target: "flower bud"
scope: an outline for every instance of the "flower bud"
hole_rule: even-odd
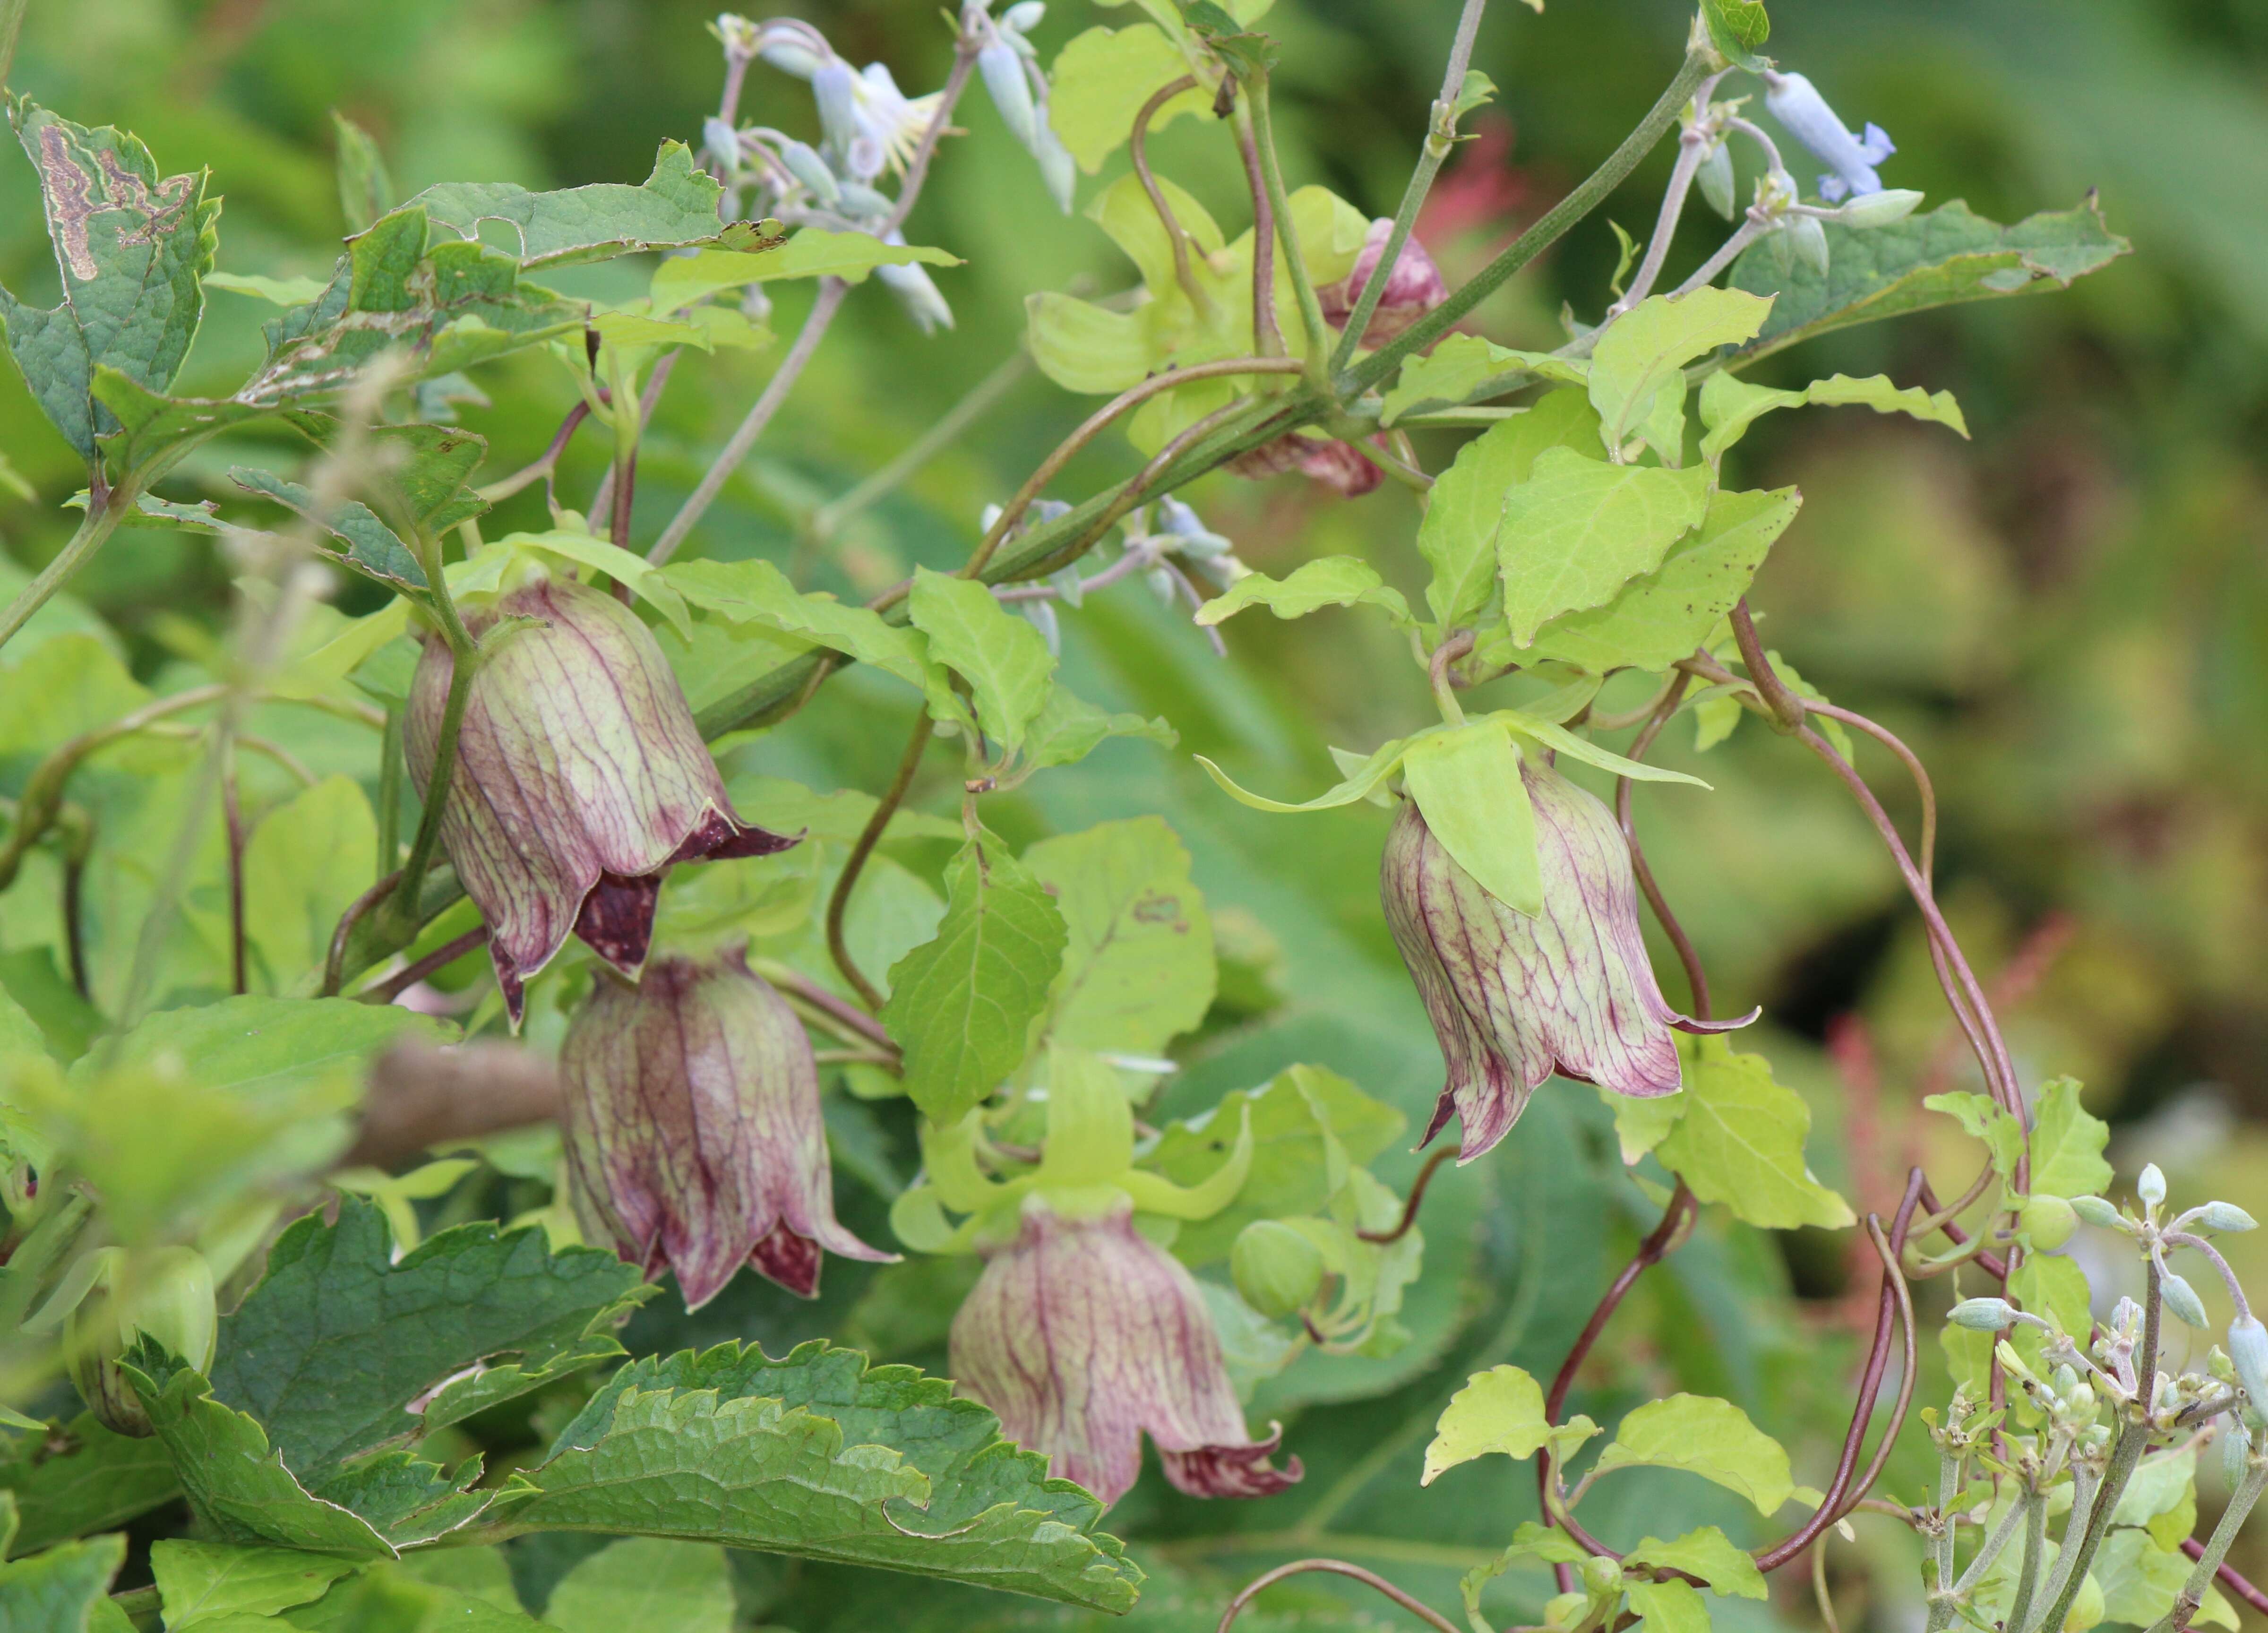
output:
[[[1622,1585],[1623,1574],[1620,1562],[1613,1557],[1594,1555],[1585,1559],[1580,1570],[1586,1589],[1594,1597],[1602,1597],[1617,1591]]]
[[[990,97],[1012,134],[1027,149],[1034,147],[1037,126],[1035,104],[1020,56],[1008,42],[996,36],[978,51],[977,64]]]
[[[2165,1308],[2187,1325],[2202,1330],[2209,1326],[2209,1319],[2203,1302],[2191,1284],[2178,1274],[2168,1271],[2162,1275],[2161,1287],[2162,1299]]]
[[[1260,480],[1294,470],[1344,497],[1359,497],[1376,489],[1385,477],[1382,469],[1347,443],[1289,432],[1233,457],[1223,468],[1246,480]]]
[[[1732,220],[1735,210],[1735,175],[1728,147],[1722,140],[1714,143],[1698,167],[1695,180],[1705,201],[1723,219]]]
[[[1414,234],[1404,240],[1366,327],[1360,343],[1373,348],[1388,342],[1447,297],[1446,280]],[[1372,222],[1352,268],[1345,278],[1317,289],[1322,316],[1333,327],[1343,327],[1382,256],[1395,223],[1381,217]]]
[[[1956,1304],[1948,1315],[1952,1322],[1969,1330],[1992,1332],[2003,1331],[2015,1323],[2017,1312],[2007,1299],[1996,1297],[1967,1298]]]
[[[2146,1206],[2154,1207],[2163,1203],[2167,1194],[2167,1186],[2162,1172],[2154,1163],[2146,1164],[2137,1181],[2137,1195]]]
[[[1838,216],[1842,223],[1855,229],[1867,230],[1892,224],[1909,217],[1926,195],[1917,189],[1887,189],[1855,196],[1843,205]]]
[[[1075,158],[1049,126],[1042,105],[1034,151],[1045,185],[1058,207],[1068,215],[1075,201],[1078,171]]]
[[[122,1435],[144,1438],[154,1432],[142,1402],[118,1367],[119,1357],[144,1334],[202,1372],[210,1367],[216,1342],[217,1317],[214,1282],[208,1262],[191,1247],[164,1247],[136,1262],[120,1249],[103,1250],[111,1257],[94,1290],[70,1312],[64,1325],[64,1350],[72,1380],[85,1405],[105,1426]]]
[[[1825,276],[1830,266],[1830,248],[1822,224],[1817,217],[1796,214],[1786,218],[1782,227],[1796,261],[1816,275]]]
[[[762,61],[771,67],[795,78],[808,82],[814,81],[823,59],[808,46],[792,38],[773,35],[767,38],[759,53]]]
[[[2071,1207],[2080,1219],[2089,1225],[2104,1228],[2117,1228],[2123,1222],[2123,1217],[2116,1205],[2099,1196],[2087,1195],[2069,1199]]]
[[[954,313],[923,266],[917,263],[877,266],[873,271],[897,299],[902,310],[924,335],[933,334],[940,327],[950,330],[954,327]],[[902,233],[893,231],[885,241],[903,244]]]
[[[1302,1476],[1296,1457],[1278,1471],[1270,1462],[1281,1430],[1257,1442],[1248,1433],[1201,1289],[1181,1262],[1133,1230],[1130,1203],[1121,1195],[1097,1216],[1057,1211],[1037,1192],[1024,1200],[1016,1238],[990,1253],[984,1272],[953,1320],[950,1365],[963,1391],[998,1413],[1006,1437],[1051,1457],[1053,1475],[1075,1481],[1108,1504],[1130,1489],[1139,1472],[1141,1436],[1145,1431],[1160,1452],[1167,1477],[1181,1491],[1196,1497],[1263,1497],[1282,1490]]]
[[[804,1028],[783,999],[734,953],[704,961],[671,955],[656,960],[635,987],[601,973],[589,1001],[571,1023],[562,1048],[563,1121],[571,1190],[586,1232],[653,1276],[674,1269],[689,1311],[721,1291],[742,1262],[801,1297],[816,1296],[824,1251],[877,1263],[896,1257],[867,1246],[836,1222],[815,1063]]]
[[[999,20],[1001,27],[1018,33],[1027,34],[1042,21],[1046,10],[1044,0],[1019,0],[1003,13]]]
[[[1491,896],[1433,836],[1414,801],[1405,801],[1387,841],[1381,867],[1381,895],[1388,927],[1428,1011],[1448,1073],[1425,1139],[1430,1140],[1454,1114],[1462,1119],[1460,1160],[1469,1162],[1494,1146],[1513,1125],[1534,1090],[1554,1072],[1628,1096],[1655,1099],[1681,1088],[1681,1067],[1671,1029],[1719,1033],[1748,1022],[1695,1022],[1675,1014],[1660,994],[1643,944],[1628,846],[1613,816],[1599,800],[1535,756],[1523,756],[1519,769],[1533,809],[1543,878],[1543,911],[1532,918]]]
[[[523,984],[555,955],[571,931],[619,972],[634,976],[646,957],[661,881],[673,863],[769,855],[799,842],[743,822],[735,815],[678,682],[652,634],[630,609],[588,585],[538,572],[466,620],[476,637],[506,617],[532,620],[487,651],[469,686],[440,834],[452,864],[484,919],[497,977],[515,1026],[524,1008]],[[405,719],[405,757],[421,796],[431,776],[453,668],[447,645],[430,638],[413,680]]]
[[[2080,1217],[2072,1203],[2060,1196],[2037,1192],[2026,1200],[2019,1214],[2019,1228],[2029,1237],[2033,1248],[2049,1253],[2064,1245],[2076,1231]]]
[[[1819,195],[1831,202],[1851,195],[1880,192],[1881,184],[1874,168],[1896,151],[1888,136],[1870,122],[1862,136],[1854,136],[1812,83],[1800,73],[1781,73],[1765,70],[1766,105],[1776,120],[1830,170],[1819,178]]]
[[[2233,1203],[2213,1200],[2198,1211],[2196,1221],[2202,1228],[2217,1232],[2243,1232],[2257,1228],[2256,1220],[2245,1210]]]
[[[2255,1413],[2268,1412],[2268,1328],[2256,1317],[2247,1314],[2233,1320],[2228,1332],[2229,1360]]]
[[[788,139],[777,143],[777,155],[792,177],[823,203],[832,205],[841,199],[841,186],[838,179],[816,150],[799,141]]]
[[[1322,1254],[1317,1245],[1296,1228],[1279,1220],[1261,1219],[1246,1225],[1235,1239],[1231,1253],[1231,1273],[1240,1298],[1256,1312],[1271,1320],[1286,1317],[1311,1304],[1320,1288],[1326,1270]]]

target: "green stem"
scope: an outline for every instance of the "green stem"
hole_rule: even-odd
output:
[[[1262,180],[1269,200],[1277,239],[1297,298],[1305,333],[1304,372],[1310,386],[1321,391],[1328,388],[1329,331],[1322,316],[1319,297],[1306,267],[1283,180],[1272,129],[1268,79],[1264,70],[1247,81],[1244,105],[1248,107]]]
[[[28,0],[0,0],[0,89],[6,86],[11,69],[21,26],[28,7]]]
[[[1585,181],[1532,225],[1476,276],[1387,346],[1358,363],[1348,373],[1347,384],[1354,390],[1365,389],[1389,376],[1407,357],[1432,343],[1541,253],[1603,202],[1670,128],[1701,82],[1713,71],[1709,57],[1689,53],[1676,76],[1637,128]]]
[[[379,911],[376,926],[380,940],[394,946],[407,945],[423,921],[419,909],[422,887],[438,844],[442,817],[453,782],[459,733],[472,681],[479,664],[479,649],[460,619],[447,586],[438,541],[423,540],[423,563],[452,660],[451,677],[420,820],[397,886]]]
[[[2074,1468],[2074,1499],[2065,1529],[2066,1539],[2075,1532],[2082,1535],[2090,1522],[2099,1483],[2088,1465],[2082,1463]],[[2062,1550],[2046,1584],[2043,1599],[2052,1604],[2070,1578],[2073,1553],[2067,1547]],[[2009,1633],[2029,1633],[2013,1619],[2008,1624]]]
[[[1933,1632],[1949,1624],[1952,1615],[1950,1594],[1954,1578],[1955,1529],[1953,1505],[1961,1488],[1962,1460],[1948,1451],[1940,1453],[1940,1468],[1936,1512],[1940,1524],[1940,1534],[1934,1539],[1935,1578],[1929,1598],[1928,1625]]]
[[[400,813],[403,766],[403,705],[393,704],[387,709],[381,746],[381,763],[379,771],[376,873],[381,877],[392,872],[400,863]]]
[[[0,646],[4,646],[71,577],[90,560],[134,507],[142,489],[131,477],[111,490],[101,504],[92,507],[64,547],[0,614]],[[19,0],[15,8],[16,20],[20,21],[22,5]],[[0,39],[0,48],[12,47],[12,40]],[[7,26],[7,17],[0,13],[0,29]]]
[[[2146,1633],[2183,1633],[2203,1599],[2240,1527],[2268,1486],[2268,1458],[2255,1458],[2249,1461],[2246,1476],[2230,1500],[2172,1608]]]
[[[2025,1543],[2012,1603],[2004,1625],[2010,1629],[2022,1629],[2029,1616],[2038,1582],[2044,1529],[2045,1494],[2028,1491],[2021,1504],[2024,1515]]]
[[[17,822],[5,844],[0,844],[0,891],[11,886],[24,855],[59,818],[63,809],[63,794],[70,777],[85,759],[106,746],[144,730],[168,717],[215,702],[225,696],[227,688],[218,684],[195,688],[164,698],[108,725],[70,739],[50,753],[31,773],[17,807]]]

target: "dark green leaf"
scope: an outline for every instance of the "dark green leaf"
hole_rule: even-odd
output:
[[[357,500],[344,500],[326,510],[308,488],[266,471],[235,466],[229,473],[232,482],[247,492],[266,497],[321,527],[344,548],[339,563],[387,586],[422,595],[430,590],[425,575],[412,549],[366,505]]]
[[[435,225],[448,228],[464,239],[476,238],[484,224],[497,223],[516,238],[519,264],[522,269],[604,259],[642,251],[714,246],[748,252],[764,247],[763,236],[749,223],[719,224],[720,183],[696,166],[690,151],[681,142],[664,141],[651,175],[643,184],[601,183],[548,193],[534,193],[512,183],[446,183],[427,189],[413,199]]]
[[[0,1466],[0,1487],[13,1493],[20,1522],[13,1547],[18,1554],[32,1554],[61,1541],[119,1526],[180,1493],[170,1457],[157,1440],[121,1436],[105,1427],[90,1414],[83,1413],[62,1428],[65,1450],[52,1453],[39,1439],[15,1438],[11,1462]]]
[[[0,1564],[0,1633],[85,1633],[96,1611],[125,1556],[127,1539],[121,1534],[65,1545],[33,1556]]]
[[[353,1563],[298,1550],[170,1539],[158,1541],[151,1549],[151,1564],[161,1601],[167,1633],[183,1633],[199,1624],[236,1615],[264,1615],[320,1597],[336,1579],[355,1570]]]
[[[1736,66],[1753,72],[1768,64],[1756,55],[1756,48],[1762,46],[1770,35],[1770,21],[1762,0],[1701,0],[1701,13],[1715,49]]]
[[[342,211],[350,233],[359,233],[395,206],[393,187],[383,157],[374,139],[360,126],[334,108],[332,114],[335,138],[337,185]]]

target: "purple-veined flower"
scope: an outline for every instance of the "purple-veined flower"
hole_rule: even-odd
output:
[[[1522,755],[1520,771],[1533,809],[1543,885],[1543,911],[1531,918],[1491,895],[1435,839],[1414,800],[1404,802],[1387,840],[1381,868],[1381,894],[1387,922],[1432,1020],[1448,1073],[1425,1137],[1429,1142],[1454,1115],[1462,1119],[1461,1161],[1469,1162],[1492,1148],[1513,1126],[1535,1089],[1554,1072],[1636,1098],[1660,1098],[1681,1088],[1681,1067],[1671,1029],[1717,1033],[1752,1021],[1699,1022],[1679,1016],[1663,998],[1648,960],[1638,916],[1635,884],[1628,848],[1612,814],[1598,799],[1534,756]]]
[[[653,636],[630,609],[590,586],[538,570],[466,619],[476,638],[506,617],[532,621],[504,634],[485,655],[468,688],[439,837],[460,881],[483,916],[497,976],[515,1026],[524,1005],[524,984],[576,933],[614,968],[634,978],[646,957],[661,880],[673,863],[769,855],[799,842],[741,821],[733,811],[678,682]],[[405,758],[421,796],[430,779],[453,668],[448,646],[431,636],[412,682],[405,717]]]
[[[744,1263],[801,1297],[816,1296],[825,1252],[875,1262],[897,1256],[869,1247],[836,1222],[814,1057],[801,1024],[783,999],[734,953],[703,960],[668,953],[656,960],[635,986],[600,972],[593,995],[571,1024],[559,1059],[564,1089],[563,1121],[574,1204],[586,1232],[653,1276],[674,1269],[688,1311],[709,1302]]]
[[[1830,170],[1819,178],[1819,195],[1832,203],[1850,195],[1878,193],[1882,186],[1874,168],[1896,151],[1881,127],[1868,122],[1862,136],[1854,136],[1805,75],[1765,70],[1766,105],[1775,119]]]
[[[1358,497],[1376,489],[1383,480],[1383,470],[1352,446],[1341,441],[1289,433],[1249,449],[1228,460],[1224,468],[1241,477],[1256,481],[1294,470],[1344,497]]]
[[[1388,343],[1447,297],[1446,281],[1428,253],[1413,235],[1404,241],[1364,333],[1362,343],[1372,348]],[[1394,223],[1381,217],[1372,222],[1354,266],[1345,279],[1317,290],[1323,318],[1335,327],[1343,327],[1382,255]]]

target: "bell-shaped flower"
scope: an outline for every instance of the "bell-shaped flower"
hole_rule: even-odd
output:
[[[484,608],[468,610],[467,629],[479,638],[506,619],[526,621],[489,641],[468,691],[439,837],[460,881],[483,916],[499,986],[515,1026],[523,1010],[523,983],[556,955],[571,931],[622,974],[634,977],[646,957],[661,880],[672,863],[773,854],[799,842],[743,822],[734,813],[677,680],[652,635],[630,609],[591,586],[536,570]],[[422,796],[432,771],[453,669],[448,646],[430,637],[410,687],[403,731],[408,767]]]
[[[1290,432],[1233,457],[1224,467],[1233,474],[1252,481],[1294,471],[1345,497],[1358,497],[1376,489],[1383,480],[1382,469],[1348,443]]]
[[[1800,73],[1782,73],[1768,70],[1763,74],[1767,85],[1766,104],[1776,121],[1830,169],[1819,178],[1819,195],[1831,203],[1850,195],[1872,194],[1882,189],[1875,167],[1896,151],[1881,127],[1868,122],[1862,136],[1854,136],[1810,81]]]
[[[954,313],[924,267],[917,262],[901,265],[880,265],[873,269],[875,275],[891,292],[909,317],[924,335],[933,334],[939,327],[949,330],[954,327]],[[899,246],[905,242],[902,232],[893,230],[884,241]]]
[[[1365,331],[1361,344],[1376,348],[1394,339],[1427,312],[1446,299],[1448,292],[1443,275],[1414,235],[1404,240]],[[1380,218],[1372,222],[1354,266],[1346,278],[1317,290],[1323,318],[1335,327],[1344,326],[1382,256],[1394,224],[1390,219]]]
[[[832,55],[816,63],[809,77],[827,142],[847,175],[859,182],[872,182],[887,169],[902,175],[941,104],[942,92],[917,98],[904,97],[884,63],[871,63],[862,71],[854,71],[840,58]]]
[[[1432,833],[1415,800],[1405,800],[1386,842],[1381,894],[1388,926],[1426,1008],[1448,1070],[1425,1140],[1430,1141],[1454,1114],[1462,1120],[1461,1161],[1469,1162],[1492,1148],[1513,1127],[1535,1089],[1554,1072],[1636,1098],[1664,1097],[1681,1088],[1681,1067],[1671,1029],[1714,1033],[1748,1023],[1693,1021],[1674,1012],[1660,991],[1643,943],[1629,849],[1609,810],[1536,755],[1522,755],[1519,770],[1532,807],[1542,883],[1542,912],[1531,917],[1489,893]]]
[[[674,1269],[688,1311],[716,1297],[744,1262],[793,1293],[816,1296],[824,1252],[874,1262],[896,1258],[861,1241],[836,1221],[815,1063],[805,1029],[784,1001],[734,953],[700,960],[672,953],[657,959],[635,986],[600,972],[592,997],[571,1022],[562,1048],[563,1118],[571,1190],[586,1232],[653,1276]]]
[[[964,1391],[997,1412],[1008,1438],[1051,1455],[1051,1474],[1077,1482],[1109,1504],[1127,1491],[1140,1473],[1140,1438],[1145,1431],[1159,1449],[1167,1479],[1180,1490],[1197,1497],[1264,1497],[1282,1490],[1302,1477],[1298,1458],[1273,1466],[1281,1426],[1258,1441],[1248,1431],[1204,1295],[1181,1262],[1134,1229],[1130,1200],[1120,1194],[1093,1209],[1055,1207],[1046,1192],[1025,1197],[1014,1240],[990,1254],[984,1272],[953,1320],[950,1340],[951,1367]]]

